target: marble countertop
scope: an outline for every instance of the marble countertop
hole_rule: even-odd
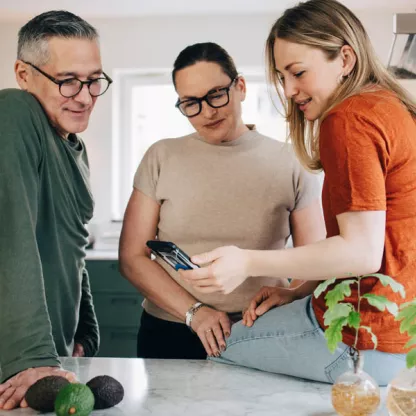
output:
[[[86,260],[118,260],[118,250],[116,249],[90,249],[86,250]]]
[[[92,416],[146,416],[150,415],[163,416],[335,416],[330,397],[330,385],[303,381],[299,379],[205,361],[171,360],[146,360],[131,358],[63,358],[62,363],[65,368],[75,372],[81,382],[86,382],[95,376],[105,374],[113,376],[121,382],[125,389],[125,399],[117,406],[108,410],[93,411]],[[0,416],[34,415],[38,413],[30,409],[18,409],[11,411],[0,411]],[[384,404],[376,416],[388,416]]]

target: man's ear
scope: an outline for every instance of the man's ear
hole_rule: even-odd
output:
[[[343,45],[340,52],[343,63],[343,74],[342,72],[343,77],[348,77],[353,70],[355,66],[357,59],[356,55],[353,49],[348,45]]]
[[[242,101],[244,101],[246,97],[246,82],[244,78],[245,77],[239,76],[236,81],[236,87],[239,92],[240,92],[241,100]]]
[[[17,60],[15,63],[14,69],[17,83],[22,90],[26,91],[29,89],[28,86],[28,78],[30,78],[31,74],[29,74],[29,69],[27,64],[20,60]]]

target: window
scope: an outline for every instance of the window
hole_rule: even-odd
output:
[[[191,133],[193,129],[187,118],[182,115],[174,106],[177,96],[171,81],[170,71],[164,70],[138,71],[130,71],[120,70],[115,73],[113,140],[113,180],[112,187],[113,191],[112,204],[113,219],[118,220],[122,219],[132,188],[134,174],[145,152],[152,144],[160,139],[178,137]],[[263,134],[282,141],[286,141],[286,122],[282,116],[277,95],[272,88],[267,87],[263,69],[242,71],[247,84],[247,98],[243,103],[243,120],[248,124],[256,124],[257,129]]]

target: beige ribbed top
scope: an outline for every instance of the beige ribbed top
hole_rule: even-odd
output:
[[[134,187],[160,204],[160,217],[157,234],[159,239],[173,242],[190,256],[225,245],[233,245],[249,249],[283,249],[290,234],[289,216],[292,211],[304,208],[319,198],[319,186],[317,178],[303,169],[298,162],[290,145],[261,135],[250,125],[250,130],[233,141],[215,145],[207,143],[196,133],[179,138],[161,140],[150,147],[141,162],[134,179]],[[157,258],[158,263],[166,270],[173,279],[200,301],[220,310],[228,312],[241,312],[261,287],[267,285],[280,285],[288,283],[270,278],[250,278],[230,294],[199,294],[181,280],[174,269]],[[179,320],[145,299],[144,307],[147,312],[159,318],[174,321]]]

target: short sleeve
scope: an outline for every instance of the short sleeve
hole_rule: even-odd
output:
[[[385,180],[389,158],[386,141],[382,131],[370,120],[362,115],[351,112],[340,112],[331,114],[322,122],[320,133],[320,155],[325,174],[325,180],[328,188],[329,198],[333,214],[338,215],[345,212],[356,211],[386,210],[386,193]]]
[[[309,172],[304,168],[301,165],[297,160],[295,160],[294,177],[293,175],[295,194],[295,206],[294,211],[299,210],[305,208],[314,202],[320,200],[321,194],[321,182],[319,178],[318,174]]]
[[[140,191],[160,204],[162,202],[157,197],[157,186],[160,174],[161,166],[161,151],[162,141],[159,141],[151,146],[146,152],[138,167],[134,177],[134,182],[133,184],[134,188]]]

